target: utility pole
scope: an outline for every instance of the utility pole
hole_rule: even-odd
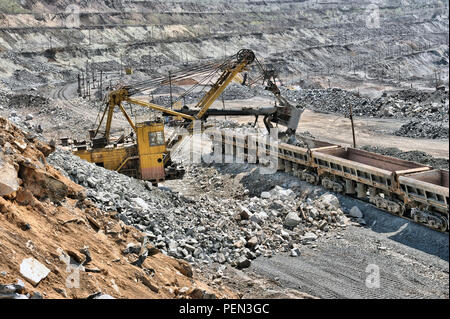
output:
[[[223,94],[221,94],[221,97],[223,106],[223,110],[225,110],[225,102]],[[225,114],[225,120],[227,120],[227,116]]]
[[[93,89],[95,89],[95,69],[92,69],[92,77]]]
[[[100,100],[103,100],[103,82],[102,84],[103,80],[103,72],[104,71],[100,70]]]
[[[350,117],[352,129],[353,144],[353,148],[356,148],[356,143],[355,130],[353,116],[353,109],[351,103],[350,106]]]
[[[85,88],[85,79],[84,72],[82,72],[82,86],[81,93],[82,97],[84,96],[86,91]]]
[[[438,85],[437,70],[434,70],[435,78],[435,86],[437,89]]]
[[[122,67],[123,69],[122,64],[122,53],[120,53],[120,77],[122,77]]]
[[[90,79],[88,76],[87,79],[88,92],[89,102],[91,99],[91,90],[90,83]]]
[[[78,87],[77,92],[80,97],[81,95],[81,78],[79,73],[78,76]]]
[[[169,79],[170,95],[170,106],[172,110],[173,107],[173,101],[172,86],[172,78],[171,71],[169,71]]]

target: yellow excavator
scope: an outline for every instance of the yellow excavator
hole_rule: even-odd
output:
[[[148,108],[168,116],[172,116],[184,119],[183,125],[191,132],[195,120],[204,120],[209,116],[234,115],[247,115],[264,116],[266,125],[269,130],[272,126],[269,122],[279,123],[288,126],[289,130],[295,133],[302,111],[290,105],[281,95],[275,83],[268,79],[267,89],[273,92],[280,102],[280,107],[272,107],[261,109],[228,110],[210,110],[211,106],[223,92],[231,82],[237,78],[239,74],[248,71],[248,66],[252,64],[256,58],[254,52],[247,49],[242,49],[236,55],[220,65],[221,74],[209,90],[197,104],[193,110],[185,109],[178,111],[134,98],[132,97],[142,91],[142,84],[121,87],[110,92],[104,111],[97,129],[90,131],[91,143],[77,144],[74,154],[85,160],[108,169],[136,178],[152,182],[154,184],[170,179],[181,178],[185,171],[174,168],[170,155],[170,148],[178,142],[181,137],[176,135],[166,142],[164,121],[148,121],[141,123],[134,123],[123,106],[124,102]],[[116,108],[120,109],[132,129],[131,142],[127,143],[126,139],[123,134],[119,140],[113,142],[110,136],[113,117]],[[101,135],[101,129],[106,116],[105,131]],[[192,69],[193,73],[201,69]]]

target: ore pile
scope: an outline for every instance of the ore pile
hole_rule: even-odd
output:
[[[329,89],[327,90],[304,90],[290,93],[291,100],[296,102],[303,107],[322,112],[342,114],[348,116],[349,112],[351,106],[355,115],[375,116],[379,111],[377,107],[371,104],[371,99],[359,96],[357,93],[345,91],[340,89]]]
[[[218,98],[218,101],[223,100],[243,100],[250,99],[258,95],[259,90],[258,90],[237,84],[230,84],[225,90]],[[185,90],[182,88],[177,86],[173,86],[172,89],[173,97],[173,101],[181,100],[185,105],[198,103],[205,95],[209,88],[205,88],[201,91],[191,92],[184,94]],[[152,93],[153,96],[151,102],[159,105],[166,106],[170,106],[170,96],[166,95],[170,93],[170,86],[162,86],[162,87],[155,89]],[[159,94],[167,94],[160,96],[155,96]]]
[[[34,116],[32,114],[28,114],[24,117],[20,116],[17,112],[13,111],[10,114],[9,120],[20,127],[20,128],[29,133],[33,136],[42,138],[43,129],[41,125],[37,123],[33,123]]]
[[[323,112],[327,112],[348,115],[351,105],[354,115],[381,118],[413,118],[425,120],[448,121],[448,109],[449,111],[448,96],[445,92],[438,91],[430,93],[412,90],[404,91],[388,96],[386,94],[376,100],[361,96],[357,93],[334,88],[325,90],[305,90],[298,92],[288,94],[293,96],[295,101],[304,107]]]
[[[26,70],[16,70],[10,78],[0,80],[5,84],[5,85],[12,89],[16,89],[21,87],[25,87],[24,82],[25,84],[34,85],[45,84],[47,81],[44,77],[40,76],[36,76],[36,75]]]
[[[170,107],[171,105],[171,101],[170,96],[156,96],[158,97],[154,97],[150,100],[150,104],[151,103],[166,107]],[[174,98],[172,98],[172,102],[174,102],[177,100]]]
[[[174,94],[181,94],[185,92],[185,91],[186,90],[181,87],[172,85],[172,87],[168,86],[170,85],[164,85],[166,86],[161,86],[152,91],[151,94],[155,95],[160,94],[170,94],[171,91]]]
[[[389,94],[385,93],[380,98],[374,99],[360,95],[356,92],[347,91],[338,88],[334,88],[319,90],[315,89],[293,90],[281,86],[280,90],[282,95],[292,103],[298,104],[302,107],[322,112],[349,115],[350,105],[355,116],[366,116],[380,118],[410,118],[425,119],[441,121],[448,121],[448,113],[449,107],[448,92],[440,90],[432,92],[426,92],[415,90],[404,90]],[[263,86],[254,86],[252,89],[257,96],[264,96],[269,97],[273,94],[264,90]]]
[[[8,115],[10,121],[18,126],[23,130],[30,134],[29,136],[38,137],[42,139],[43,127],[36,121],[31,113],[27,113],[23,115],[19,114],[14,108],[20,109],[24,108],[22,105],[33,107],[35,105],[41,103],[45,108],[48,103],[48,100],[37,96],[27,95],[19,95],[15,96],[5,95],[0,94],[0,113],[4,113]]]
[[[32,94],[8,94],[4,95],[0,94],[0,113],[23,130],[37,138],[44,139],[42,132],[56,132],[66,130],[71,132],[70,136],[80,136],[79,129],[84,132],[92,128],[93,123],[88,120],[88,116],[78,110],[78,106],[92,109],[91,103],[78,97],[70,102],[64,102],[60,100],[55,100]],[[46,119],[51,119],[49,122],[51,126],[46,123]],[[93,108],[92,112],[99,112]],[[71,125],[76,122],[76,126]],[[64,125],[66,122],[71,124]]]
[[[87,188],[87,196],[103,210],[118,212],[118,217],[128,225],[132,225],[145,233],[153,244],[164,253],[191,262],[208,264],[212,262],[227,263],[240,268],[248,267],[252,259],[262,255],[270,256],[278,252],[288,252],[295,249],[297,255],[300,244],[308,244],[334,229],[346,226],[349,221],[339,206],[339,202],[335,196],[328,194],[318,198],[301,198],[293,190],[276,187],[269,192],[262,193],[260,197],[245,196],[241,199],[201,194],[197,195],[194,201],[168,190],[154,188],[147,182],[136,180],[85,162],[69,153],[58,150],[49,157],[49,162],[58,168],[72,180]],[[195,177],[192,184],[201,185],[206,189],[220,189],[224,178],[219,175],[213,178],[205,174],[197,174],[203,178]]]
[[[15,95],[9,95],[5,98],[7,98],[7,105],[10,109],[25,108],[32,108],[39,107],[44,108],[48,106],[49,104],[49,99],[42,97],[42,96],[26,94],[19,94]]]
[[[360,148],[363,150],[401,159],[414,162],[419,163],[430,166],[434,168],[449,170],[449,160],[444,158],[436,158],[424,152],[418,151],[410,151],[404,152],[397,148],[385,148],[369,146],[364,146]]]
[[[241,123],[235,120],[224,120],[208,119],[207,124],[212,126],[215,129],[219,130],[223,130],[232,129],[233,134],[266,134],[266,128],[261,128],[257,126],[255,127],[253,122]]]
[[[405,124],[398,130],[394,133],[396,136],[400,136],[418,138],[443,139],[448,139],[449,133],[449,127],[443,124],[435,124],[432,122],[416,120],[415,121],[411,121]]]

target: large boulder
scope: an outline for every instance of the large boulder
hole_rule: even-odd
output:
[[[363,214],[360,209],[356,206],[355,206],[350,210],[350,214],[348,214],[352,217],[359,218],[363,218]]]
[[[339,209],[340,208],[340,204],[338,199],[335,195],[328,193],[326,193],[319,198],[319,201],[323,203],[325,206],[326,207],[331,207],[335,209]]]
[[[284,223],[285,226],[290,227],[294,227],[298,225],[301,221],[301,219],[296,212],[290,212],[286,217]]]
[[[18,190],[19,186],[18,179],[18,175],[16,170],[13,165],[7,162],[4,162],[0,157],[0,196],[8,195]]]
[[[22,166],[20,170],[20,176],[24,182],[24,188],[30,191],[36,198],[40,199],[44,199],[48,198],[54,201],[61,201],[65,199],[69,194],[69,189],[67,185],[63,182],[57,179],[46,172],[45,171]]]

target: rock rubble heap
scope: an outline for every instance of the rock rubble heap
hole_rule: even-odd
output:
[[[409,122],[405,124],[398,130],[394,134],[397,136],[401,136],[417,138],[445,139],[448,139],[449,135],[449,131],[448,122],[447,125],[441,122],[436,123],[427,121],[414,120]]]
[[[201,280],[187,262],[167,256],[149,243],[148,237],[137,229],[126,225],[113,213],[100,210],[86,195],[84,189],[68,179],[47,163],[46,158],[52,151],[51,147],[26,135],[16,126],[0,116],[0,299],[75,298],[101,299],[124,298],[235,298],[234,294],[226,287],[221,286],[214,290]],[[129,247],[140,247],[136,251]]]
[[[227,263],[240,268],[248,267],[251,260],[259,256],[270,256],[278,252],[287,252],[309,242],[338,227],[345,227],[349,221],[339,206],[339,202],[335,196],[328,194],[319,198],[302,198],[291,189],[285,189],[278,186],[269,192],[262,193],[260,197],[241,196],[242,199],[219,197],[209,194],[200,194],[192,200],[171,191],[152,187],[149,183],[130,178],[85,162],[69,153],[58,150],[49,157],[49,161],[75,182],[87,188],[87,197],[99,206],[102,210],[118,212],[118,217],[128,225],[132,225],[145,233],[156,247],[168,255],[184,259],[190,262],[207,264],[212,262]],[[194,182],[207,188],[220,188],[223,182],[217,175],[215,178],[205,177],[208,181],[199,179]]]

